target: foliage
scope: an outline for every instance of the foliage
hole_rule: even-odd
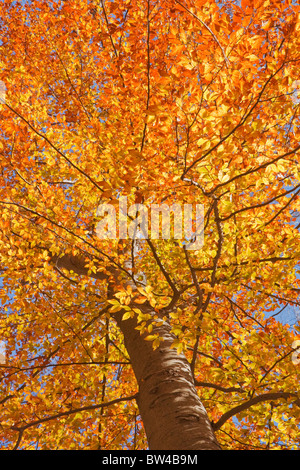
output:
[[[137,386],[121,334],[112,316],[119,302],[127,307],[127,316],[139,314],[139,326],[156,348],[160,340],[152,334],[152,320],[143,313],[143,301],[149,300],[158,317],[169,321],[177,338],[174,344],[190,361],[199,393],[223,449],[299,449],[299,366],[292,361],[293,343],[299,336],[299,326],[292,329],[277,320],[277,311],[299,305],[299,226],[295,223],[300,199],[299,149],[299,102],[294,84],[300,79],[300,8],[288,0],[225,2],[194,0],[132,0],[85,2],[81,0],[45,2],[34,0],[29,2],[1,1],[0,78],[6,87],[6,103],[1,105],[1,218],[0,222],[1,292],[0,339],[6,344],[6,362],[1,365],[1,448],[37,449],[146,449],[147,443],[136,402]],[[188,251],[179,240],[145,240],[139,247],[131,274],[138,281],[139,273],[146,275],[147,285],[139,284],[138,312],[129,307],[134,292],[124,286],[132,253],[129,242],[98,238],[95,231],[98,204],[105,202],[117,206],[120,193],[132,203],[139,197],[147,207],[153,202],[204,204],[205,241],[201,250]],[[89,276],[60,268],[57,259],[63,255],[85,258]],[[107,282],[100,274],[109,273],[112,266],[120,275],[115,304],[108,303]]]

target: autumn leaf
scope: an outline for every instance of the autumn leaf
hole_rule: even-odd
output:
[[[1,410],[0,447],[5,450],[170,450],[299,450],[299,355],[295,345],[300,339],[299,312],[300,205],[299,8],[295,1],[243,1],[125,0],[49,2],[34,0],[27,2],[0,2],[1,23],[0,72],[1,143],[0,294],[0,372]],[[133,212],[134,204],[142,204],[148,219],[149,238],[131,237],[138,224]],[[196,246],[187,226],[196,227],[195,213],[198,206],[203,207],[204,245]],[[153,203],[159,206],[159,238],[150,237],[154,230]],[[97,236],[96,224],[107,227],[106,238]],[[193,220],[187,213],[192,206]]]

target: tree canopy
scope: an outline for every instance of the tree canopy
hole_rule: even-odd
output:
[[[1,290],[0,339],[5,346],[5,358],[0,365],[1,449],[148,449],[147,440],[137,400],[139,388],[115,313],[121,311],[123,323],[136,317],[138,331],[156,350],[163,340],[154,327],[165,321],[175,339],[170,347],[188,359],[198,393],[222,449],[299,449],[299,365],[295,350],[300,330],[278,321],[278,312],[300,305],[299,255],[300,241],[298,220],[300,185],[299,154],[300,8],[289,0],[255,0],[229,1],[180,0],[18,1],[0,1],[0,79],[6,90],[0,106],[1,211],[0,228]],[[170,239],[144,239],[135,251],[133,240],[97,237],[98,205],[106,203],[118,208],[120,195],[128,197],[128,204],[201,204],[204,209],[204,243],[200,249],[187,250],[184,240]]]

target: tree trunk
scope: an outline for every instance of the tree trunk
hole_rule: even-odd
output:
[[[136,323],[135,319],[121,320],[122,312],[114,316],[124,336],[125,345],[129,355],[139,388],[138,403],[139,409],[144,425],[150,450],[221,450],[215,437],[205,409],[197,395],[189,363],[183,354],[178,354],[176,349],[170,347],[175,338],[170,332],[170,326],[166,323],[153,329],[153,334],[158,333],[164,340],[157,349],[153,350],[152,343],[144,340],[139,331],[135,329]]]

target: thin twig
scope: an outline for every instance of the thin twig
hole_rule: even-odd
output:
[[[225,54],[224,50],[219,41],[213,32],[205,22],[203,21],[195,14],[184,5],[180,2],[177,0],[174,1],[179,4],[182,7],[198,21],[207,29],[214,39],[218,45],[222,52],[223,56],[225,60],[226,68],[228,69],[229,60],[228,59]]]

